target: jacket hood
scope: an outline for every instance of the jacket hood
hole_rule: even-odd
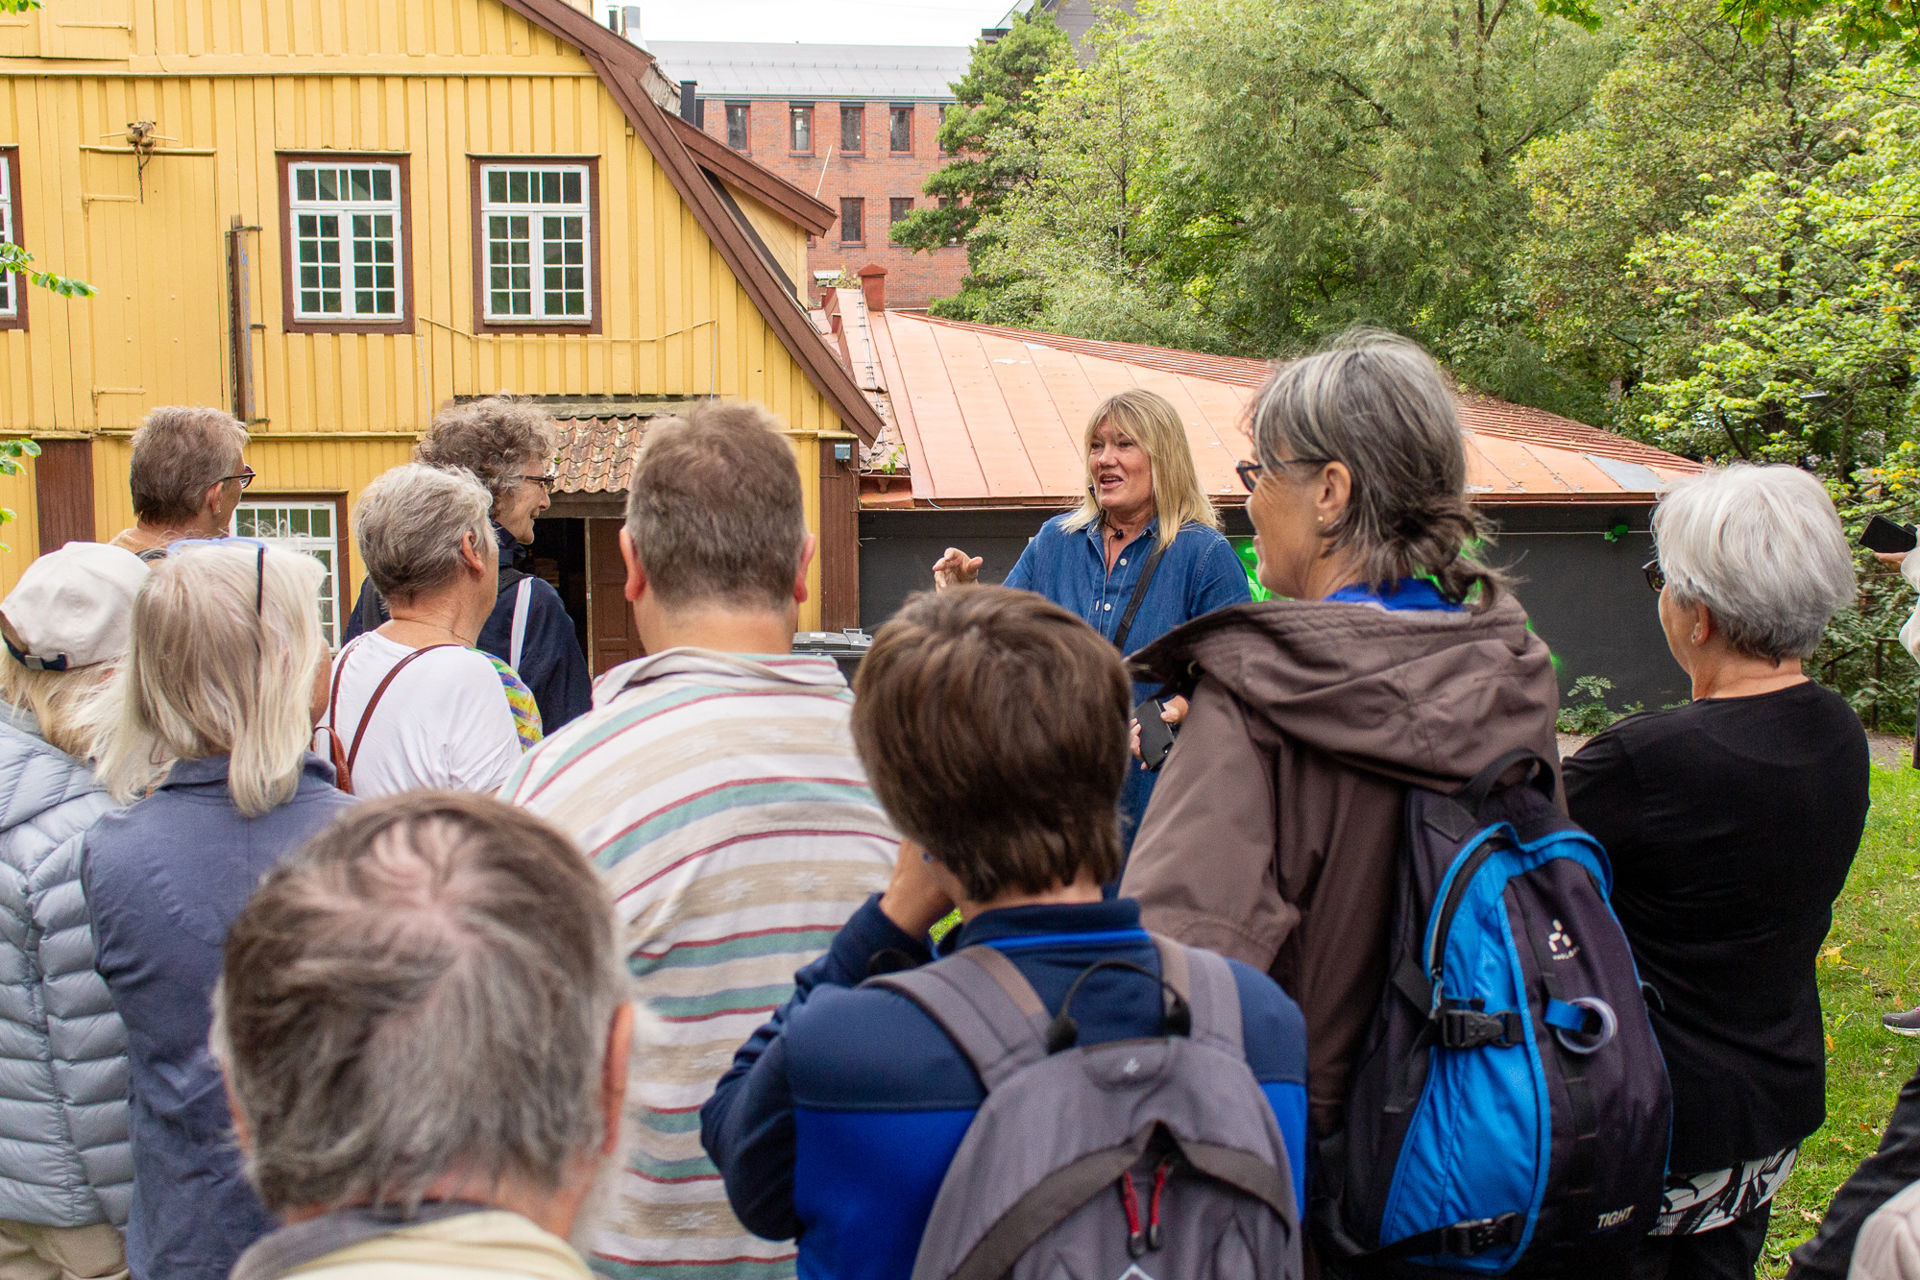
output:
[[[1135,673],[1173,687],[1190,687],[1203,675],[1221,684],[1242,704],[1254,730],[1278,734],[1324,752],[1355,768],[1428,788],[1451,789],[1470,778],[1478,767],[1515,744],[1551,753],[1558,692],[1548,648],[1528,627],[1524,609],[1509,595],[1482,613],[1384,609],[1372,604],[1284,601],[1242,604],[1211,613],[1172,631],[1134,657]]]

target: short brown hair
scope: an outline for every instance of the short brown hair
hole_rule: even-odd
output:
[[[1037,595],[993,585],[916,594],[878,633],[857,674],[852,724],[855,742],[875,791],[897,828],[928,850],[960,880],[970,900],[983,903],[1011,889],[1038,893],[1088,872],[1104,884],[1122,869],[1117,805],[1129,754],[1130,688],[1119,654],[1080,618]]]
[[[807,533],[798,464],[775,415],[755,403],[734,402],[703,404],[684,419],[666,418],[650,423],[634,465],[624,523],[653,590],[670,606],[711,599],[759,608],[782,608],[791,601],[794,579]]]
[[[247,1172],[269,1210],[366,1202],[412,1210],[435,1181],[452,1172],[485,1178],[511,1175],[547,1191],[561,1187],[574,1160],[595,1153],[604,1136],[601,1084],[610,1023],[627,987],[615,944],[612,902],[592,866],[559,832],[525,812],[483,796],[415,791],[357,805],[269,873],[228,933],[212,1039],[251,1140]]]
[[[558,449],[559,427],[550,414],[533,403],[507,396],[493,396],[471,401],[444,405],[435,415],[414,450],[414,461],[431,466],[464,469],[474,474],[489,490],[495,506],[520,483],[521,469],[529,459],[537,459],[544,471]]]
[[[236,474],[249,436],[244,426],[228,412],[209,407],[167,406],[154,409],[133,436],[129,481],[134,512],[139,521],[158,525],[178,524],[192,519],[201,511],[206,490],[225,476]]]

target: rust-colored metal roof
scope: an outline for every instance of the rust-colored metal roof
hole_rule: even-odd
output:
[[[633,463],[651,415],[630,415],[561,419],[563,436],[555,467],[560,477],[558,490],[568,493],[626,493]]]
[[[1253,451],[1240,423],[1247,402],[1270,368],[1266,362],[938,319],[919,313],[891,311],[868,317],[884,386],[907,459],[913,505],[970,506],[1064,505],[1076,499],[1085,483],[1080,439],[1091,410],[1106,396],[1134,386],[1158,391],[1180,409],[1203,484],[1219,501],[1244,500],[1233,464]],[[1466,443],[1469,489],[1478,503],[1651,502],[1666,485],[1700,468],[1689,460],[1548,412],[1462,391],[1458,404]],[[863,496],[865,505],[900,505],[903,494],[892,488]]]

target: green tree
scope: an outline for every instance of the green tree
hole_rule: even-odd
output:
[[[1048,73],[1071,63],[1070,42],[1045,11],[1033,16],[1017,14],[1006,35],[995,41],[976,41],[968,71],[953,87],[957,100],[948,110],[940,132],[940,146],[953,159],[928,177],[923,190],[936,199],[932,207],[915,212],[892,228],[895,241],[922,252],[957,243],[968,244],[970,273],[957,297],[935,304],[936,314],[976,319],[988,294],[1012,282],[1004,278],[986,279],[979,274],[980,252],[991,244],[975,237],[980,220],[998,211],[1008,195],[1030,183],[1035,176],[1034,123],[1038,108],[1036,86]]]

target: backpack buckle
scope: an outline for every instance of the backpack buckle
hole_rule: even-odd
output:
[[[1446,1001],[1438,1013],[1438,1041],[1441,1046],[1452,1049],[1471,1049],[1489,1046],[1503,1048],[1516,1046],[1524,1041],[1524,1021],[1519,1013],[1511,1011],[1494,1014],[1484,1013],[1484,1000],[1476,998],[1469,1001]]]
[[[1499,1217],[1457,1223],[1442,1229],[1441,1252],[1460,1258],[1472,1257],[1489,1249],[1517,1242],[1521,1218],[1519,1214],[1510,1213]]]

